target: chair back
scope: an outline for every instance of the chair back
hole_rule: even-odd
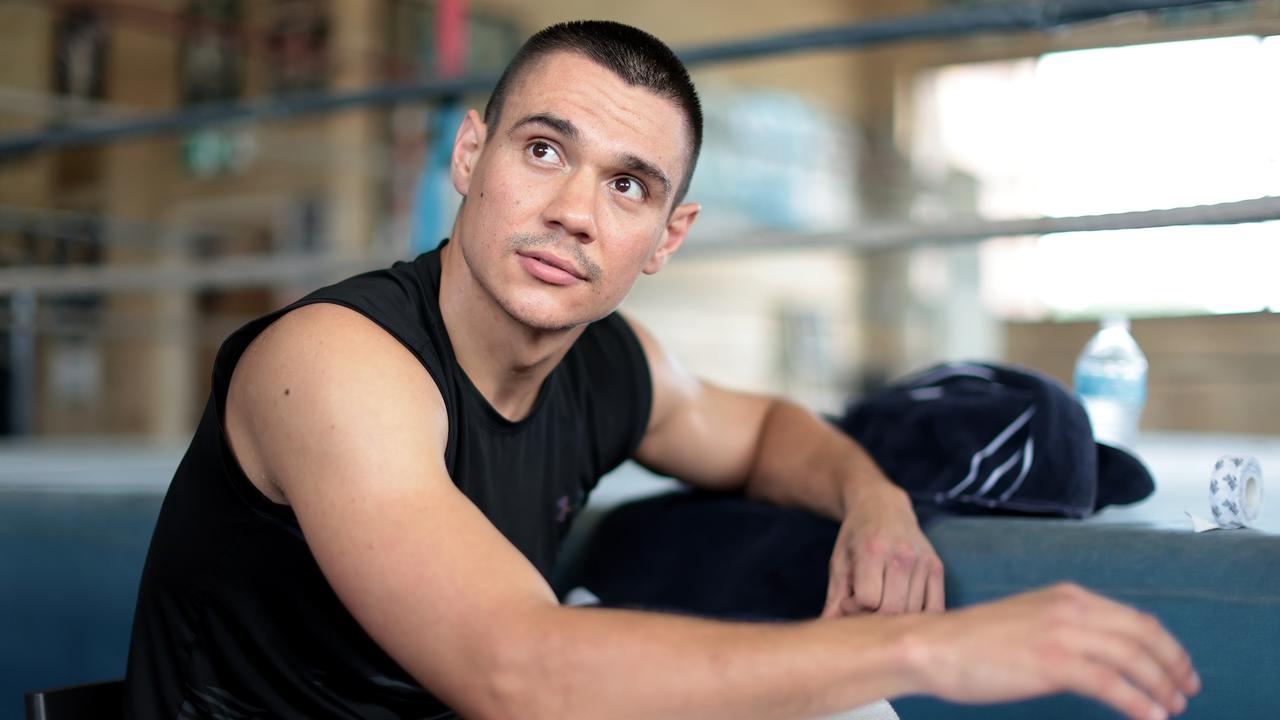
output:
[[[26,720],[94,720],[123,718],[124,680],[114,680],[25,693]]]

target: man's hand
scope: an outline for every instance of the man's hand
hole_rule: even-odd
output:
[[[921,530],[906,493],[886,481],[869,481],[861,484],[856,495],[846,501],[848,505],[832,554],[827,596],[822,617],[827,618],[870,612],[890,614],[943,610],[945,606],[943,566],[932,546]]]
[[[649,428],[634,457],[645,467],[700,487],[721,491],[743,490],[748,497],[803,509],[843,522],[830,565],[829,589],[822,617],[836,617],[868,611],[897,613],[944,609],[942,564],[919,526],[906,493],[891,482],[859,443],[811,412],[789,401],[725,390],[695,378],[670,357],[644,329],[632,323],[651,370],[654,399]]]
[[[1153,617],[1070,584],[1064,584],[941,615],[920,617],[907,636],[908,665],[919,679],[920,691],[956,702],[981,703],[1012,701],[1061,692],[1073,692],[1108,704],[1134,720],[1162,720],[1185,709],[1188,697],[1200,691],[1199,679],[1185,650]]]

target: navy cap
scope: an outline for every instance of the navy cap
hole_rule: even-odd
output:
[[[1153,477],[1139,459],[1125,450],[1095,442],[1086,412],[1070,391],[1050,377],[1029,369],[982,363],[948,363],[914,374],[851,404],[836,424],[860,442],[890,478],[909,492],[914,500],[956,510],[1001,511],[1083,517],[1106,505],[1132,503],[1147,497],[1154,489]]]

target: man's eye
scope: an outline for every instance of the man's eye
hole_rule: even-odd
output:
[[[646,195],[644,186],[637,180],[631,177],[624,176],[612,180],[611,184],[614,190],[619,193],[630,199],[637,200],[644,200]]]
[[[548,143],[540,141],[535,141],[528,146],[527,152],[538,161],[548,163],[557,163],[559,160],[559,156],[555,148]]]

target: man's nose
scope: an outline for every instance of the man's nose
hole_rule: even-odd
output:
[[[591,242],[596,234],[594,211],[595,207],[597,184],[592,173],[583,171],[577,171],[568,175],[561,183],[554,196],[543,211],[543,220],[549,227],[558,228],[582,242]]]

